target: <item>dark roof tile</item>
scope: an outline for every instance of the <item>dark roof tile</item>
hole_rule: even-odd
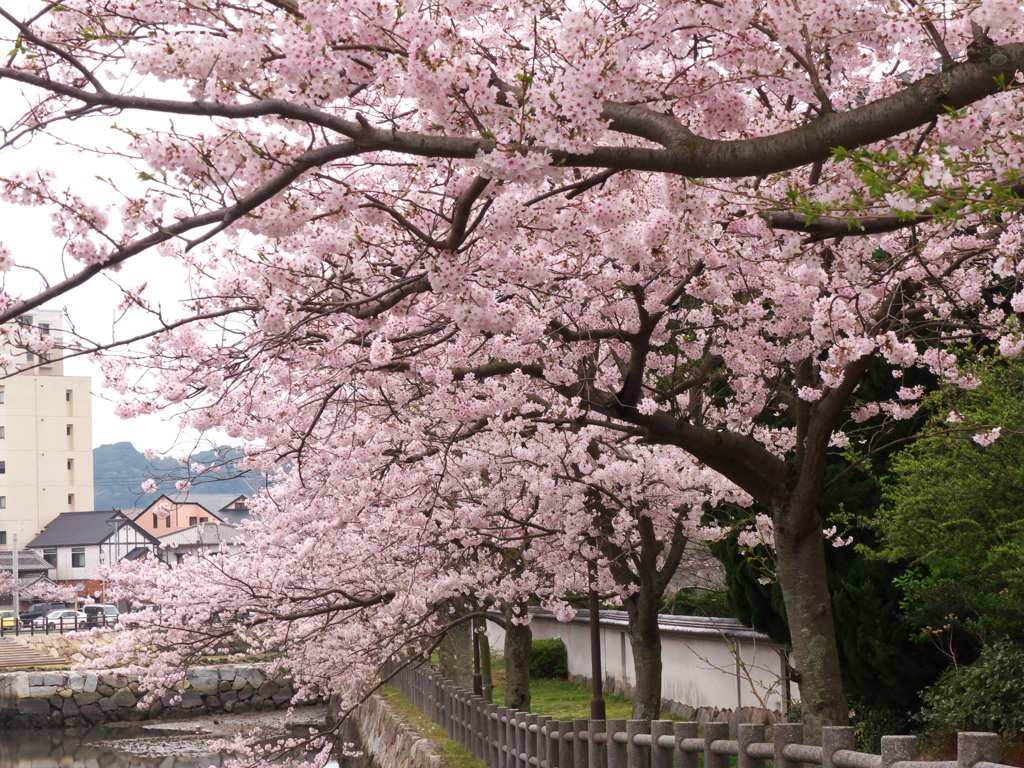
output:
[[[106,521],[119,518],[126,523],[130,521],[119,510],[102,510],[98,511],[66,512],[62,513],[48,524],[27,546],[33,548],[64,546],[81,546],[101,543],[115,532],[115,527]]]

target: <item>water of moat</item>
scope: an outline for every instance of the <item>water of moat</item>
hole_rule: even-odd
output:
[[[198,718],[190,721],[137,723],[73,729],[0,730],[0,767],[5,768],[212,768],[224,765],[231,755],[212,753],[209,742],[256,730],[261,738],[274,739],[287,735],[306,735],[311,727],[322,726],[325,712],[323,707],[296,709],[290,725],[285,722],[284,713],[271,712]],[[365,768],[360,761],[351,761],[347,757],[342,768]],[[331,768],[339,768],[336,762]]]

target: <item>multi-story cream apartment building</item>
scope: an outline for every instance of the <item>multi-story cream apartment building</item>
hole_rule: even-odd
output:
[[[62,512],[93,509],[93,471],[91,421],[91,383],[89,377],[63,376],[63,365],[57,352],[44,357],[8,346],[5,352],[12,357],[19,373],[0,379],[0,549],[9,549],[16,533],[20,548],[33,539],[47,524]],[[61,312],[39,309],[26,314],[19,321],[55,338],[55,348],[60,346]]]

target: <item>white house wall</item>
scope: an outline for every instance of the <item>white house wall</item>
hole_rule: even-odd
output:
[[[661,631],[663,662],[662,698],[694,707],[716,707],[722,709],[763,706],[773,710],[785,709],[784,663],[778,649],[765,638],[747,630],[727,639],[716,632],[700,628],[689,629],[663,625]],[[534,639],[562,639],[567,649],[569,674],[589,679],[591,675],[590,637],[588,624],[580,621],[560,622],[550,615],[533,614],[531,624]],[[602,611],[601,643],[603,679],[627,686],[635,686],[632,651],[623,620],[606,620],[605,615],[622,613]],[[504,643],[504,629],[488,621],[488,635],[494,649],[500,652]],[[791,684],[791,697],[798,699],[797,687]]]
[[[100,549],[99,545],[84,546],[85,556],[85,567],[72,568],[72,546],[57,547],[57,564],[55,580],[60,581],[76,581],[93,579],[97,578],[100,564]]]

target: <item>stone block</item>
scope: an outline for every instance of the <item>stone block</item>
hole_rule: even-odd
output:
[[[218,696],[212,694],[203,697],[203,704],[208,711],[216,711],[222,708],[221,702]]]
[[[229,680],[221,680],[218,685],[218,691],[223,692],[232,691],[232,682]]]
[[[95,690],[99,694],[103,697],[109,697],[113,695],[115,691],[113,687],[104,683],[97,686]]]
[[[24,698],[18,700],[17,707],[19,714],[28,715],[50,715],[51,706],[48,700],[35,698]]]
[[[149,716],[153,718],[159,718],[163,713],[165,709],[164,703],[160,699],[156,699],[150,704],[149,711]]]
[[[51,686],[49,685],[61,687],[65,685],[67,681],[67,676],[64,674],[50,673],[44,675],[44,685]]]
[[[247,683],[242,688],[238,689],[238,696],[240,700],[246,700],[252,697],[254,690],[252,686]]]
[[[115,692],[111,699],[118,707],[135,707],[137,703],[137,698],[132,692],[125,687]]]
[[[80,710],[78,703],[73,699],[68,699],[64,701],[62,709],[64,717],[77,716]]]
[[[234,703],[238,701],[238,696],[236,692],[232,691],[228,691],[219,695],[219,699],[223,708],[227,709],[229,704],[234,705]]]
[[[98,675],[94,673],[88,673],[85,677],[85,682],[83,690],[86,692],[91,692],[95,691],[98,685]]]
[[[64,699],[57,694],[52,695],[54,696],[49,697],[48,701],[51,706],[56,709],[62,709],[63,705]]]
[[[266,699],[273,697],[277,692],[281,690],[281,687],[270,681],[266,681],[261,684],[257,690],[258,695]]]
[[[106,717],[98,704],[89,704],[80,708],[80,715],[88,722],[92,725],[98,725],[107,721]]]
[[[104,698],[96,691],[84,691],[79,693],[75,693],[73,697],[76,702],[81,706],[94,704]]]
[[[180,700],[176,706],[183,708],[195,708],[203,706],[202,696],[194,689],[190,689],[180,694]]]
[[[28,673],[28,685],[37,687],[45,685],[44,679],[44,675],[40,673]]]
[[[26,698],[30,696],[29,690],[30,686],[29,681],[29,677],[27,673],[16,673],[13,680],[11,691],[15,698]]]
[[[78,673],[71,673],[68,678],[68,688],[75,692],[84,691],[86,677]]]
[[[58,689],[57,686],[30,685],[29,690],[29,695],[34,698],[47,698],[56,694]]]
[[[228,681],[233,681],[235,678],[237,670],[233,667],[221,667],[219,670],[219,676],[221,680]]]
[[[236,714],[242,714],[252,712],[253,708],[249,705],[244,702],[235,702],[232,712]]]
[[[74,692],[71,688],[62,688],[57,691],[59,696],[65,699],[73,697]]]
[[[188,681],[194,689],[201,693],[214,693],[218,688],[220,680],[216,669],[199,668],[188,671]]]
[[[114,702],[112,698],[104,698],[99,701],[99,706],[102,711],[107,712],[112,712],[118,709],[118,705]]]

